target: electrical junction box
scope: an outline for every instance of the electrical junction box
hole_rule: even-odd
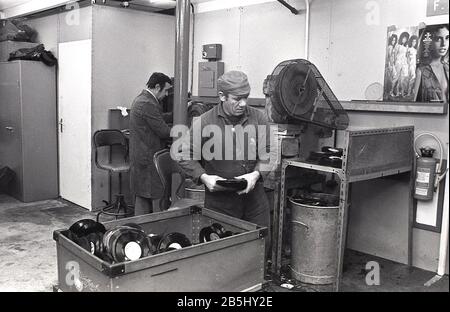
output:
[[[224,62],[199,62],[199,73],[198,78],[199,76],[198,87],[198,95],[206,97],[216,97],[218,94],[217,81],[220,76],[224,74]]]
[[[221,59],[222,57],[222,45],[220,44],[209,44],[207,45],[203,45],[202,50],[202,58],[205,59],[212,61],[217,61]]]

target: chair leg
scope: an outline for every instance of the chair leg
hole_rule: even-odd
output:
[[[97,214],[97,220],[99,220],[102,214],[113,216],[117,219],[120,217],[130,217],[127,204],[124,197],[126,197],[122,193],[122,173],[119,173],[118,177],[119,183],[119,193],[115,195],[115,199],[112,203],[112,174],[109,170],[109,203],[105,202],[106,206]],[[113,210],[115,212],[109,212]],[[123,213],[120,212],[123,210]]]
[[[109,203],[112,203],[112,178],[111,171],[108,171],[109,179],[109,188],[108,199]]]
[[[119,195],[120,193],[123,197],[124,211],[125,214],[127,214],[127,208],[128,208],[124,198],[124,196],[122,192],[122,174],[123,173],[119,172]]]
[[[103,210],[101,210],[101,211],[97,213],[96,218],[96,222],[99,222],[100,217],[103,212]]]
[[[123,173],[119,172],[119,194],[122,194],[122,174]]]

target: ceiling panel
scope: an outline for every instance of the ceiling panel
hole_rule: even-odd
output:
[[[132,4],[143,6],[153,7],[163,9],[173,8],[175,4],[172,4],[170,0],[129,0],[129,3]],[[0,0],[0,11],[2,11],[16,7],[26,3],[33,2],[38,2],[36,1],[42,2],[42,0]],[[195,4],[204,3],[212,0],[191,0],[192,3]],[[122,0],[110,0],[110,3],[116,3]],[[221,0],[225,2],[227,0]],[[174,2],[176,0],[171,0]]]
[[[20,5],[24,3],[31,2],[31,0],[0,0],[0,10],[3,10],[12,7]]]

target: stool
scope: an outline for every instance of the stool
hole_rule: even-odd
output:
[[[123,133],[117,129],[106,129],[104,130],[99,130],[95,132],[93,138],[95,149],[95,163],[98,168],[109,171],[108,172],[110,180],[113,173],[117,173],[119,178],[119,194],[116,194],[114,203],[111,202],[111,186],[109,192],[109,202],[104,201],[106,204],[97,215],[97,223],[102,214],[113,216],[117,219],[120,217],[124,218],[133,216],[134,214],[132,206],[126,204],[124,196],[122,192],[122,174],[130,171],[130,165],[128,159],[128,146],[127,141]],[[105,148],[105,147],[109,148],[110,153],[113,147],[118,147],[122,154],[119,156],[120,160],[112,162],[113,161],[100,161],[98,156],[100,148]]]

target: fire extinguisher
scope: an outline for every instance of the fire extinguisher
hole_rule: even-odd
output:
[[[414,198],[419,200],[428,201],[432,200],[435,192],[440,182],[445,175],[448,169],[446,169],[444,173],[441,174],[443,150],[441,141],[434,135],[430,133],[423,133],[415,138],[414,146],[417,158],[416,163]],[[440,150],[440,161],[433,157],[435,151],[436,150],[428,146],[419,148],[420,154],[417,151],[416,143],[419,138],[426,135],[430,136],[438,142]]]

